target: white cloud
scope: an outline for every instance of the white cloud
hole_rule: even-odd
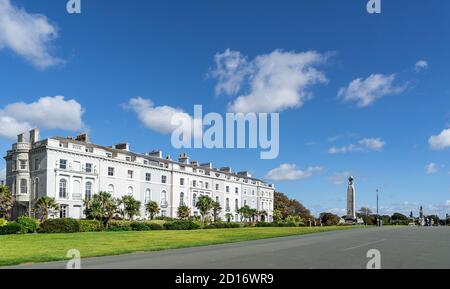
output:
[[[382,151],[386,143],[387,142],[385,142],[379,138],[365,138],[359,142],[359,144],[368,149],[374,151]]]
[[[415,65],[415,70],[416,72],[420,72],[424,70],[428,69],[429,65],[427,61],[423,60],[419,60]]]
[[[44,15],[27,13],[24,9],[13,6],[9,0],[0,0],[0,49],[7,48],[31,62],[36,68],[44,69],[64,62],[50,54],[52,40],[58,37],[57,27],[48,20]]]
[[[446,206],[450,206],[450,200],[447,200],[446,202]]]
[[[352,144],[348,145],[347,145],[339,147],[332,147],[328,149],[328,153],[331,154],[342,154],[351,152],[362,151],[362,148],[356,145]]]
[[[438,172],[438,167],[436,163],[431,163],[425,166],[425,170],[426,174],[434,174]]]
[[[356,102],[357,107],[366,107],[370,105],[379,99],[383,97],[388,95],[399,94],[405,90],[405,86],[400,87],[395,85],[394,82],[396,78],[395,74],[388,75],[378,74],[371,74],[368,78],[364,79],[360,78],[354,80],[346,87],[339,89],[338,96],[346,102]]]
[[[29,103],[19,102],[10,104],[0,110],[0,137],[14,138],[17,134],[24,132],[32,127],[36,127],[42,129],[60,129],[72,131],[81,130],[84,126],[82,119],[84,110],[80,104],[74,100],[65,100],[63,95],[53,97],[42,97],[37,102]]]
[[[194,122],[193,117],[186,113],[181,109],[168,106],[154,106],[154,104],[151,100],[138,97],[129,100],[127,107],[132,109],[137,115],[139,120],[148,128],[154,131],[164,134],[170,134],[181,125],[172,125],[172,119],[189,120],[191,123],[191,131],[186,131],[184,132],[187,136],[193,132],[195,137],[199,137],[202,132],[202,122]],[[194,125],[196,129],[193,129]]]
[[[308,90],[312,85],[327,82],[326,75],[315,67],[326,61],[327,56],[313,51],[299,53],[276,50],[269,54],[260,55],[250,62],[238,52],[227,49],[224,53],[216,55],[216,66],[210,71],[209,75],[217,79],[216,92],[238,97],[228,105],[228,110],[232,112],[277,112],[292,108],[300,107],[313,96]],[[238,96],[238,94],[245,85],[248,91]]]
[[[265,178],[272,181],[290,181],[308,178],[314,174],[323,170],[323,168],[318,166],[314,167],[309,167],[305,170],[297,169],[296,165],[292,164],[281,164],[280,167],[270,170],[267,174]]]
[[[0,181],[4,181],[6,178],[6,168],[4,168],[0,170]]]
[[[329,177],[329,181],[336,185],[341,185],[347,182],[349,176],[355,175],[354,174],[348,171],[343,171],[345,172],[338,172]]]
[[[363,152],[372,151],[381,152],[386,144],[387,143],[379,138],[366,138],[359,141],[358,144],[351,144],[339,147],[333,147],[329,148],[327,152],[330,154],[341,154],[355,152]]]
[[[447,148],[450,147],[450,128],[442,131],[440,134],[435,136],[431,136],[429,139],[429,144],[432,149],[437,150],[442,150]]]
[[[209,76],[217,79],[218,81],[215,89],[216,91],[216,95],[224,94],[231,95],[238,93],[241,88],[243,82],[250,72],[250,68],[246,59],[240,52],[234,51],[228,49],[222,53],[217,53],[215,56],[215,68],[209,72]]]

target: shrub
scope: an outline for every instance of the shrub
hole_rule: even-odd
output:
[[[159,217],[155,217],[154,220],[167,221],[175,221],[178,220],[170,217],[167,217],[157,216]]]
[[[97,220],[80,220],[80,232],[96,232],[103,231],[104,228],[102,222]]]
[[[5,235],[16,234],[25,233],[23,227],[19,224],[15,222],[9,222],[4,226],[0,227],[0,235]]]
[[[162,225],[165,223],[163,223],[147,222],[146,223],[150,228],[152,230],[164,230],[164,226]]]
[[[128,221],[124,221],[114,220],[110,222],[109,221],[109,225],[107,229],[109,231],[131,231],[133,230],[131,226],[131,223],[133,222]]]
[[[41,233],[71,233],[80,232],[80,222],[77,220],[69,218],[66,218],[62,219],[49,219],[40,224],[39,231]]]
[[[298,223],[294,222],[282,222],[278,223],[273,223],[276,225],[274,226],[283,227],[298,227]]]
[[[277,227],[277,223],[260,222],[259,222],[254,225],[257,227]]]
[[[214,229],[231,228],[240,228],[241,226],[241,224],[237,223],[226,223],[218,222],[216,223],[215,223],[205,226],[204,229]]]
[[[144,222],[140,222],[136,221],[137,222],[132,222],[130,226],[131,227],[133,231],[147,231],[151,230],[150,224]]]
[[[164,224],[164,227],[168,230],[193,230],[200,229],[201,227],[201,225],[193,221],[185,221],[177,220],[179,221],[168,222]]]
[[[20,216],[16,221],[16,223],[20,225],[23,233],[35,233],[37,230],[39,225],[37,220],[29,217],[27,216]]]
[[[4,219],[0,218],[0,227],[6,226],[8,223],[8,221]]]
[[[257,227],[298,227],[299,225],[298,223],[294,222],[280,222],[276,223],[276,222],[271,223],[267,222],[259,222],[254,225]]]

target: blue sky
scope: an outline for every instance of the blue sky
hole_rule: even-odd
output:
[[[129,104],[130,99],[139,97],[152,101],[153,105],[146,113],[158,118],[163,106],[192,114],[194,104],[202,104],[205,112],[226,113],[239,96],[247,96],[247,109],[265,110],[269,107],[280,114],[280,153],[278,159],[261,161],[258,150],[218,150],[196,149],[187,150],[194,159],[213,162],[216,166],[229,165],[236,170],[248,169],[256,176],[273,178],[277,189],[302,202],[316,213],[329,210],[343,214],[346,189],[345,177],[350,173],[356,176],[357,206],[375,206],[375,189],[380,188],[382,212],[417,210],[422,203],[427,214],[450,212],[450,165],[448,156],[450,149],[450,89],[448,85],[450,61],[450,4],[445,1],[382,1],[382,15],[371,15],[366,12],[366,1],[242,1],[226,0],[206,1],[82,0],[82,15],[71,15],[66,12],[66,1],[38,0],[0,0],[0,88],[0,151],[5,152],[13,141],[12,137],[18,129],[36,125],[41,128],[43,136],[71,135],[88,130],[93,142],[108,145],[124,141],[130,142],[132,150],[142,152],[159,149],[175,157],[182,152],[172,148],[169,135],[161,127],[142,122]],[[267,74],[287,81],[280,86],[266,86],[274,95],[274,102],[257,101],[261,95],[252,84],[269,67],[277,67]],[[219,55],[226,65],[237,59],[241,64],[236,71],[222,71],[226,77],[219,81],[215,60]],[[237,82],[240,89],[216,94],[218,84],[233,88]],[[290,92],[294,101],[284,100],[280,88]],[[315,52],[313,61],[305,56]],[[240,76],[232,83],[230,76]],[[40,116],[35,110],[47,113]]]

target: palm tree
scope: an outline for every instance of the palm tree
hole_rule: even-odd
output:
[[[150,219],[153,220],[155,215],[159,213],[160,211],[160,209],[158,205],[155,201],[151,201],[145,205],[146,209],[146,210],[150,215]]]
[[[179,206],[177,214],[179,219],[185,220],[189,218],[191,213],[191,209],[189,207],[185,206]]]
[[[258,213],[258,214],[260,217],[264,217],[264,221],[267,221],[266,218],[268,214],[267,211],[263,210],[259,212]]]
[[[210,211],[213,207],[214,201],[211,197],[207,196],[200,196],[198,199],[196,206],[199,210],[202,217],[202,221],[204,222],[205,221],[205,217]]]
[[[120,200],[113,198],[111,194],[106,192],[100,192],[99,194],[92,196],[94,197],[90,200],[85,201],[85,213],[88,218],[102,221],[105,228],[108,227],[109,222],[115,215],[119,213],[119,208]]]
[[[241,207],[237,212],[242,215],[245,220],[249,220],[252,215],[252,210],[249,206],[245,205],[246,206]]]
[[[257,214],[258,214],[256,209],[250,209],[251,218],[251,222],[255,222],[255,221],[257,218]]]
[[[40,221],[42,222],[48,219],[48,217],[50,213],[54,214],[55,213],[59,210],[59,206],[55,201],[55,199],[47,196],[42,196],[44,197],[39,198],[36,203],[35,205],[36,207],[39,211],[41,215]]]
[[[123,203],[123,208],[124,216],[128,216],[129,220],[133,220],[135,216],[139,216],[140,212],[141,202],[135,199],[131,196],[124,196],[121,200],[122,205]]]
[[[231,213],[227,213],[226,215],[225,213],[225,217],[227,221],[227,222],[231,222],[229,221],[232,220],[233,216]]]
[[[9,217],[9,212],[13,206],[14,202],[13,200],[13,196],[11,192],[7,186],[0,186],[0,217],[5,217],[7,220]]]
[[[212,209],[213,213],[213,219],[214,223],[216,223],[218,216],[220,213],[222,209],[219,202],[214,202]]]

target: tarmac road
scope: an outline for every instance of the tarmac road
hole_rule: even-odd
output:
[[[370,249],[377,249],[381,254],[381,268],[387,269],[414,268],[445,268],[450,269],[450,227],[385,227],[382,228],[358,229],[262,240],[230,244],[142,253],[105,257],[82,259],[81,265],[83,269],[144,268],[165,269],[163,268],[182,269],[269,269],[278,268],[285,269],[308,268],[365,268],[370,259],[366,256]],[[66,262],[47,263],[10,267],[12,268],[35,269],[58,268],[65,268]]]

